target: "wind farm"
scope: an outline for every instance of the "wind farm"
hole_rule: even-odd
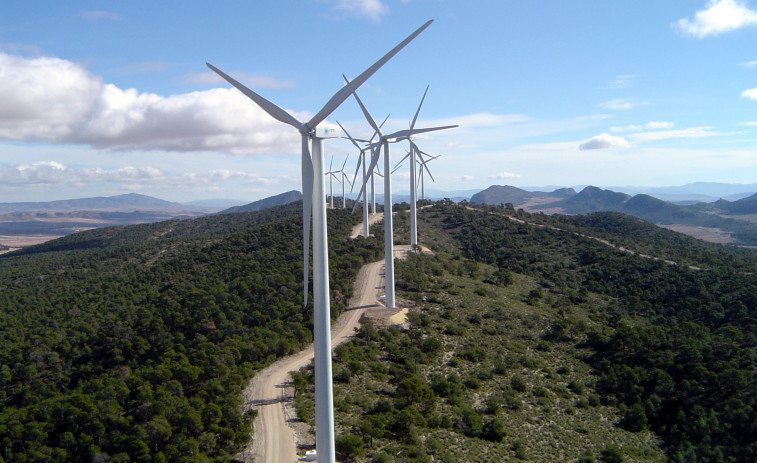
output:
[[[387,0],[307,0],[287,2],[164,5],[98,2],[97,6],[44,0],[21,3],[0,15],[0,451],[0,461],[189,462],[565,461],[574,462],[757,461],[757,364],[754,357],[757,327],[757,190],[754,152],[755,56],[750,56],[757,15],[757,0],[702,0],[687,2],[430,2]]]
[[[300,132],[302,140],[303,237],[303,297],[306,305],[308,290],[308,265],[311,207],[313,212],[313,301],[316,378],[316,448],[319,460],[325,462],[335,462],[331,356],[329,276],[325,192],[325,175],[322,139],[331,135],[328,130],[318,131],[318,125],[374,73],[431,24],[433,20],[429,20],[411,34],[356,78],[336,92],[320,110],[308,122],[302,122],[276,105],[251,90],[211,64],[206,65],[243,93],[275,119],[290,125]],[[390,307],[394,306],[393,291]],[[390,178],[387,168],[386,182]],[[381,132],[376,125],[376,132]],[[391,242],[387,249],[392,249]],[[393,253],[388,261],[393,260]],[[391,230],[391,220],[388,225]]]

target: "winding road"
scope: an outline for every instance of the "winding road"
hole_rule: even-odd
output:
[[[308,365],[313,358],[313,344],[304,350],[279,360],[256,374],[244,390],[242,413],[255,408],[258,412],[253,424],[253,430],[250,441],[243,452],[236,456],[237,461],[263,463],[291,463],[297,460],[296,436],[293,429],[287,425],[283,405],[292,398],[286,395],[290,373]],[[362,315],[370,308],[384,308],[378,302],[379,292],[383,293],[384,283],[384,260],[362,266],[355,283],[355,296],[350,300],[349,307],[332,326],[332,349],[350,339],[354,334]],[[362,232],[362,224],[356,227],[357,232],[354,237]],[[381,215],[371,217],[372,221],[380,220]]]

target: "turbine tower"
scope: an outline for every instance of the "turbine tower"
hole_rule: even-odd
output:
[[[346,200],[345,187],[345,183],[350,183],[352,187],[352,185],[344,169],[349,158],[349,153],[344,162],[342,168],[335,173],[341,174],[340,182],[342,185],[342,209],[346,209]]]
[[[384,135],[380,128],[365,107],[354,90],[353,94],[368,122],[379,135],[379,140],[372,145],[376,148],[373,152],[369,171],[373,171],[377,164],[382,146],[384,150],[384,220],[385,242],[385,306],[393,308],[396,304],[395,293],[394,270],[393,233],[391,178],[391,169],[389,149],[390,140],[403,140],[412,135],[456,127],[457,125],[417,129],[407,129]],[[358,197],[365,193],[366,186],[364,182]],[[349,82],[346,76],[345,80]]]
[[[369,150],[373,151],[371,144],[377,134],[375,131],[370,140],[358,140],[367,144],[365,147],[361,147],[356,139],[354,139],[339,121],[336,121],[337,123],[357,149],[359,150],[358,161],[353,179],[351,183],[351,192],[354,187],[354,185],[361,166],[362,164],[363,183],[366,183],[369,178],[367,171],[367,163],[365,153]],[[363,236],[367,239],[369,235],[368,210],[367,195],[363,195]],[[381,128],[388,118],[389,114],[379,126]],[[372,212],[375,214],[375,195]],[[373,180],[373,171],[370,174],[371,183]],[[359,198],[356,199],[356,205],[359,201]],[[372,186],[372,196],[374,191]]]
[[[332,171],[333,161],[333,155],[330,162],[329,170],[324,174],[329,177],[329,191],[330,199],[329,208],[332,209],[334,208],[333,201],[333,180],[336,178],[338,182],[340,180],[337,175],[338,171]]]
[[[420,151],[417,146],[413,141],[411,135],[403,138],[408,140],[410,144],[410,149],[408,153],[397,165],[396,169],[405,159],[410,158],[410,237],[411,249],[415,249],[418,244],[417,223],[417,203],[418,197],[417,192],[416,169],[416,160],[420,155]],[[410,124],[410,129],[413,130],[423,103],[430,86],[427,86],[425,91],[414,116]]]
[[[432,156],[422,151],[419,151],[418,163],[421,167],[420,171],[419,182],[421,189],[422,196],[422,200],[426,199],[425,195],[424,170],[427,172],[433,182],[436,182],[428,167],[427,163],[439,157],[441,155]],[[428,157],[428,159],[424,161],[423,158],[424,155]],[[418,186],[418,182],[416,188],[416,190]]]
[[[322,139],[336,135],[334,131],[317,126],[327,117],[352,93],[389,60],[431,24],[433,20],[429,20],[362,73],[350,83],[340,88],[309,121],[303,122],[273,103],[249,89],[207,62],[207,66],[252,100],[272,117],[297,129],[301,135],[302,150],[303,236],[303,271],[304,275],[303,300],[307,304],[308,259],[311,207],[313,215],[313,279],[315,387],[316,445],[318,461],[331,463],[335,461],[333,400],[331,354],[330,311],[327,234],[324,167],[323,162]]]

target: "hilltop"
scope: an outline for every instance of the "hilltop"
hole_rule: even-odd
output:
[[[434,250],[434,255],[418,254],[397,262],[397,280],[401,296],[410,307],[410,330],[363,328],[355,340],[336,349],[334,371],[339,448],[344,458],[359,462],[378,461],[712,461],[717,460],[752,461],[757,455],[752,427],[757,389],[748,381],[757,371],[751,352],[757,346],[755,310],[748,304],[757,294],[757,260],[751,252],[704,243],[623,214],[606,212],[572,216],[550,216],[485,206],[475,210],[468,205],[439,202],[419,211],[421,242]],[[299,417],[307,422],[312,421],[312,371],[308,370],[294,376]],[[397,237],[406,233],[407,214],[397,213]]]
[[[552,214],[585,214],[595,212],[621,212],[698,237],[708,236],[708,239],[721,243],[748,245],[757,245],[757,194],[733,201],[722,199],[711,203],[677,204],[645,194],[630,195],[625,193],[602,189],[592,186],[587,186],[577,193],[570,189],[556,190],[551,193],[531,192],[513,187],[493,186],[471,198],[471,202],[477,204],[502,205],[509,202],[515,208],[520,208],[534,212],[542,211]]]

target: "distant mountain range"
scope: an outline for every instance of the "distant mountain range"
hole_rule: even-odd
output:
[[[722,231],[738,244],[757,244],[757,193],[733,202],[723,199],[710,203],[699,202],[691,205],[676,204],[645,194],[634,195],[588,186],[576,193],[571,189],[559,189],[552,192],[531,192],[510,186],[499,186],[495,185],[473,196],[470,202],[479,204],[502,205],[510,204],[514,207],[536,212],[571,214],[585,214],[602,211],[619,212],[635,216],[654,223],[671,226],[680,225]],[[695,235],[697,230],[685,230]]]
[[[426,197],[433,200],[447,198],[457,201],[468,200],[472,203],[502,206],[509,204],[516,208],[547,213],[584,214],[601,211],[622,212],[657,224],[718,229],[740,244],[757,244],[757,184],[742,184],[694,183],[678,187],[663,187],[651,189],[623,186],[624,192],[590,186],[584,187],[578,192],[573,188],[556,188],[552,191],[531,191],[507,185],[494,185],[482,191],[474,190],[447,191],[427,190]],[[0,235],[43,235],[60,236],[82,230],[107,226],[146,223],[211,214],[224,214],[256,211],[301,200],[302,196],[299,191],[294,190],[240,206],[226,207],[235,201],[224,200],[198,201],[183,204],[134,193],[108,197],[100,197],[42,202],[0,203]],[[394,202],[409,202],[408,194],[394,194]],[[662,199],[649,193],[653,191],[676,201]],[[376,194],[377,202],[383,204],[383,194]],[[698,202],[691,198],[706,198],[706,202]],[[629,194],[633,189],[646,193]]]
[[[32,202],[0,203],[0,213],[21,212],[71,212],[75,211],[130,212],[136,211],[147,212],[205,212],[204,208],[166,201],[140,194],[132,193],[108,197],[98,197],[42,202]]]

